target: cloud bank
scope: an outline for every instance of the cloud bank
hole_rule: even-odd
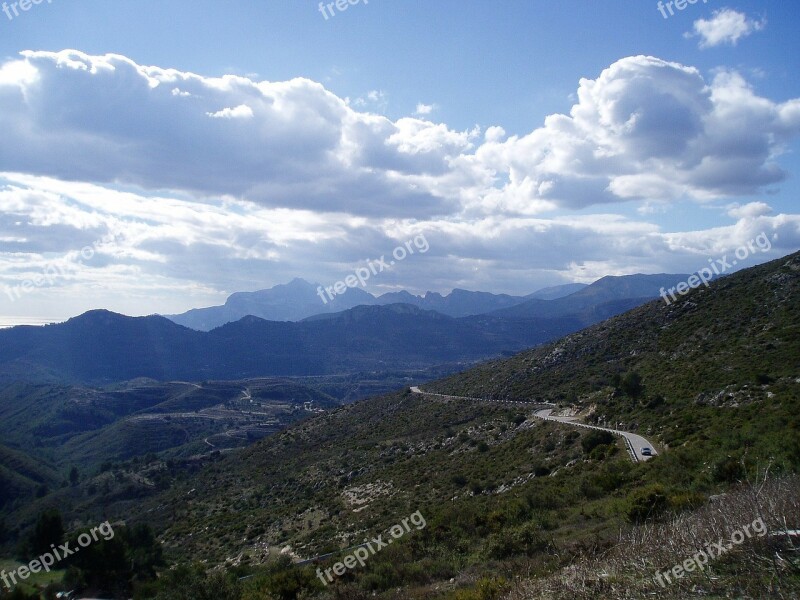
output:
[[[391,120],[338,96],[307,78],[274,83],[231,76],[216,78],[139,64],[120,55],[91,56],[68,49],[59,53],[27,51],[0,66],[0,284],[20,280],[52,260],[72,261],[78,249],[99,239],[108,239],[91,264],[74,264],[74,293],[83,299],[88,285],[111,307],[138,312],[107,300],[126,295],[165,313],[219,300],[227,292],[264,287],[300,276],[325,281],[338,279],[357,262],[376,257],[417,233],[424,233],[432,248],[422,261],[408,261],[399,272],[375,282],[377,293],[403,285],[418,291],[467,287],[526,293],[544,284],[641,271],[693,271],[704,253],[737,246],[763,231],[775,236],[775,253],[800,247],[798,215],[773,215],[768,203],[735,200],[770,190],[787,178],[777,161],[800,132],[800,98],[778,103],[758,95],[738,72],[721,70],[709,81],[695,68],[642,55],[620,59],[592,79],[580,79],[575,103],[567,114],[553,114],[528,134],[510,136],[498,125],[461,132],[429,119],[435,106],[420,104],[416,116]],[[664,233],[656,224],[620,213],[626,204],[641,215],[685,202],[717,208],[720,226],[700,231]]]
[[[722,72],[708,83],[696,69],[646,56],[627,57],[613,64],[594,79],[582,79],[570,115],[554,114],[532,133],[503,140],[490,136],[481,139],[478,130],[460,132],[422,118],[391,119],[356,110],[318,83],[305,79],[269,83],[233,76],[210,78],[158,67],[141,66],[119,55],[91,56],[74,51],[22,53],[21,59],[0,66],[0,126],[5,134],[0,157],[5,170],[62,178],[184,191],[202,197],[230,196],[267,206],[366,215],[422,218],[474,209],[525,214],[630,200],[710,199],[756,193],[786,177],[775,162],[784,144],[800,133],[800,98],[778,104],[758,96],[738,73]]]

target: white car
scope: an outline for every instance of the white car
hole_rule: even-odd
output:
[[[642,456],[653,456],[652,449],[648,447],[642,447],[641,452]]]

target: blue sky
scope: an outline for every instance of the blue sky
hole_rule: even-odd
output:
[[[219,302],[234,291],[260,289],[300,276],[326,285],[421,233],[432,249],[371,280],[368,291],[474,289],[524,294],[546,285],[635,272],[689,272],[767,232],[771,250],[748,257],[745,267],[800,248],[798,193],[800,118],[798,11],[786,1],[699,1],[665,19],[654,1],[624,0],[602,3],[588,0],[479,2],[362,0],[325,20],[316,1],[294,0],[262,2],[45,0],[10,19],[0,14],[0,292],[50,271],[22,293],[0,293],[0,313],[9,321],[64,318],[100,306],[131,314],[178,311]]]

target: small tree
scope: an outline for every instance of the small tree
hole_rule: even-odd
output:
[[[614,435],[606,431],[593,430],[581,439],[581,446],[585,453],[590,454],[597,446],[614,444]]]
[[[620,384],[620,388],[625,394],[634,399],[638,398],[643,394],[644,390],[641,377],[636,371],[631,371],[623,377]]]
[[[58,545],[62,543],[65,533],[62,516],[58,510],[53,509],[44,512],[40,514],[33,532],[30,538],[30,550],[32,556],[38,556],[50,550],[53,544]]]
[[[664,513],[668,507],[668,499],[664,489],[660,484],[653,484],[653,485],[637,490],[630,495],[629,499],[628,518],[635,523],[641,523],[651,519],[655,519]]]
[[[80,480],[80,474],[78,468],[74,465],[69,472],[69,480],[72,487],[76,487]]]

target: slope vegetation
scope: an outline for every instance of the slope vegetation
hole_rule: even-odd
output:
[[[798,488],[800,403],[798,286],[800,279],[800,253],[716,281],[668,306],[660,300],[515,358],[487,364],[422,388],[460,396],[531,401],[530,407],[499,402],[436,399],[407,391],[339,408],[291,427],[235,456],[221,459],[190,481],[147,504],[139,517],[157,525],[174,557],[224,562],[239,575],[254,573],[257,590],[270,590],[281,567],[258,567],[276,553],[307,559],[333,551],[334,557],[321,559],[323,568],[338,559],[336,552],[383,532],[416,510],[425,516],[427,526],[349,572],[336,585],[336,597],[356,599],[372,596],[418,598],[485,598],[664,597],[683,598],[700,583],[707,597],[755,597],[767,587],[787,598],[800,591],[798,555],[784,533],[747,542],[705,571],[663,590],[645,574],[669,569],[685,560],[693,525],[699,547],[729,537],[733,530],[761,516],[770,532],[800,528],[794,496]],[[601,432],[585,432],[533,418],[534,401],[550,400],[587,421],[610,424],[657,438],[664,451],[645,464],[630,463],[620,442]],[[310,570],[288,573],[306,596],[330,597]],[[510,584],[523,573],[525,586]]]

